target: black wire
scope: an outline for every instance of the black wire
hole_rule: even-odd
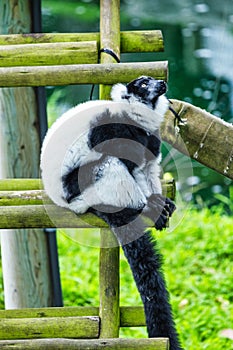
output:
[[[100,59],[100,55],[102,52],[108,54],[114,58],[117,63],[120,63],[120,60],[116,53],[111,49],[107,48],[103,48],[99,50],[99,61]]]
[[[114,58],[117,63],[120,63],[120,60],[116,53],[111,49],[107,48],[103,48],[99,50],[98,57],[98,64],[100,61],[100,57],[101,53],[105,53],[108,54]],[[95,86],[95,84],[93,84],[91,89],[90,96],[90,100],[92,100]]]

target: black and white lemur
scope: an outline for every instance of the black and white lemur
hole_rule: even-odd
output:
[[[181,350],[172,315],[169,297],[161,267],[161,257],[157,249],[155,240],[143,220],[143,216],[152,219],[156,229],[161,230],[167,226],[168,219],[176,208],[173,202],[162,195],[160,177],[160,161],[161,157],[159,129],[165,113],[169,107],[169,102],[165,95],[167,88],[164,81],[142,76],[125,85],[117,84],[112,88],[111,95],[113,101],[91,101],[73,108],[64,114],[50,129],[44,141],[41,158],[42,177],[46,191],[53,201],[59,205],[66,207],[78,214],[90,212],[105,220],[113,231],[122,247],[130,266],[144,305],[147,326],[149,337],[169,337],[171,350]]]

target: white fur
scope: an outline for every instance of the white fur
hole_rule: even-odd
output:
[[[105,205],[121,207],[142,208],[146,203],[146,197],[142,192],[140,186],[136,183],[134,178],[130,174],[124,164],[114,157],[108,157],[102,166],[102,178],[96,182],[93,186],[89,187],[79,196],[69,204],[69,208],[76,213],[85,213],[89,207],[94,207],[99,204],[105,204]]]
[[[159,129],[162,122],[165,114],[169,107],[169,102],[167,98],[163,95],[158,97],[156,104],[156,108],[154,110],[146,106],[145,103],[140,102],[136,97],[131,94],[129,99],[125,100],[121,100],[127,95],[127,88],[122,84],[117,84],[112,87],[111,93],[111,97],[113,101],[123,103],[125,104],[124,108],[129,114],[131,119],[139,123],[143,128],[148,130],[148,131],[152,132]],[[126,107],[128,103],[129,108]]]
[[[108,109],[113,116],[116,112],[119,116],[123,110],[128,114],[130,118],[136,121],[149,131],[158,129],[163,117],[157,116],[156,112],[148,108],[141,103],[136,105],[125,102],[99,101],[91,101],[77,106],[64,113],[52,126],[48,131],[43,143],[41,154],[41,175],[45,190],[49,197],[58,205],[64,207],[68,207],[68,203],[64,199],[64,195],[62,186],[61,177],[73,168],[86,163],[91,160],[95,160],[99,159],[101,155],[99,153],[89,149],[87,142],[90,123],[94,118]]]
[[[125,85],[118,83],[120,84],[116,84],[112,87],[111,92],[111,97],[113,101],[118,102],[122,102],[123,99],[126,94],[127,96],[127,89]]]

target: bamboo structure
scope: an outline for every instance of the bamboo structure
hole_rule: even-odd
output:
[[[99,285],[100,303],[99,307],[47,308],[41,308],[0,311],[0,347],[7,349],[84,349],[149,349],[169,350],[169,339],[118,339],[120,327],[145,326],[143,307],[119,307],[119,248],[114,236],[102,220],[90,214],[86,214],[78,216],[66,209],[55,206],[46,195],[40,180],[35,178],[38,174],[29,173],[30,179],[10,179],[0,180],[0,229],[37,228],[43,227],[82,228],[100,227],[101,241],[99,271]],[[120,32],[120,0],[100,0],[100,33],[38,34],[17,34],[0,36],[0,87],[29,87],[22,90],[23,94],[30,92],[30,106],[35,102],[30,90],[32,86],[83,84],[100,84],[100,99],[108,99],[111,85],[120,82],[127,82],[141,75],[149,75],[158,79],[167,80],[167,61],[155,62],[124,63],[118,64],[109,54],[101,53],[101,64],[98,64],[100,48],[111,49],[119,59],[121,52],[156,52],[164,50],[161,31],[144,31]],[[171,112],[167,113],[161,129],[162,138],[183,153],[226,176],[233,179],[233,150],[232,125],[226,123],[204,111],[184,102],[172,100],[172,106],[181,118],[187,119],[183,125],[179,125],[179,130],[174,127],[174,116]],[[175,186],[173,181],[163,182],[163,193],[173,200],[175,195]],[[26,164],[24,153],[28,151],[25,147],[26,141],[22,144],[20,139],[17,156]],[[38,125],[34,118],[29,124],[34,133]],[[14,160],[14,170],[18,168],[18,159],[11,155]],[[28,152],[34,155],[38,153],[38,146]],[[21,177],[17,171],[7,177]],[[36,131],[35,141],[32,145],[38,145],[38,136]],[[21,100],[18,95],[15,105],[21,104]],[[15,117],[13,113],[8,116],[9,121]],[[5,144],[11,145],[6,136]],[[29,234],[25,240],[31,240]],[[19,247],[14,243],[14,250]],[[12,234],[8,231],[5,236]],[[148,227],[153,224],[148,222]],[[33,235],[38,233],[33,230]]]
[[[16,349],[38,349],[44,346],[51,348],[87,348],[92,349],[103,348],[135,349],[139,347],[143,349],[167,349],[168,339],[143,339],[138,342],[131,340],[111,339],[119,337],[119,327],[146,325],[142,307],[127,307],[123,308],[119,306],[119,248],[114,236],[103,221],[91,215],[78,216],[69,211],[53,205],[44,192],[40,180],[34,179],[8,179],[0,181],[0,228],[41,227],[90,227],[97,226],[101,229],[100,270],[99,278],[100,290],[100,308],[70,308],[14,310],[8,310],[0,312],[0,346],[9,347],[13,344]],[[163,51],[163,39],[160,31],[120,32],[120,1],[100,0],[100,33],[68,34],[28,34],[4,35],[0,37],[0,67],[0,87],[11,87],[77,84],[105,84],[100,87],[100,99],[109,99],[110,85],[119,82],[126,82],[140,75],[146,74],[161,79],[167,80],[167,62],[129,63],[117,65],[114,59],[105,53],[101,54],[101,65],[98,64],[98,51],[102,48],[112,49],[119,58],[121,52]],[[175,190],[174,183],[164,183],[164,192],[174,196]],[[39,338],[53,337],[58,338],[79,338],[79,340],[61,340],[53,339],[33,340]],[[83,341],[82,338],[93,338],[89,341]]]

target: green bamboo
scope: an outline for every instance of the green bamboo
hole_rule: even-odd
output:
[[[135,307],[129,306],[123,306],[125,307],[120,307],[120,323],[121,327],[136,327],[145,326],[146,324],[144,310],[142,306],[133,306]]]
[[[0,46],[0,67],[26,66],[41,66],[58,65],[81,64],[89,64],[98,63],[98,52],[97,43],[93,41],[87,42],[51,43],[34,44],[14,45],[8,45]]]
[[[100,37],[99,33],[41,33],[39,34],[22,34],[0,35],[0,45],[32,44],[47,43],[70,42],[96,41],[99,47]],[[125,53],[134,52],[159,52],[164,50],[164,46],[162,34],[160,30],[147,30],[143,31],[122,31],[120,35],[121,47],[121,52]]]
[[[30,318],[52,318],[57,317],[55,318],[66,317],[95,316],[99,316],[99,308],[91,306],[82,306],[76,307],[60,307],[34,308],[14,309],[4,310],[0,310],[0,320],[6,318],[11,318],[18,319],[25,318],[23,319]],[[124,310],[123,313],[124,315]]]
[[[99,307],[87,306],[81,307],[66,307],[44,308],[32,308],[22,309],[4,310],[0,310],[0,320],[4,318],[16,318],[18,319],[23,318],[60,317],[95,316],[99,316]],[[121,306],[120,309],[120,327],[134,327],[145,326],[145,320],[144,311],[142,306]]]
[[[0,339],[4,340],[17,339],[49,338],[79,338],[83,339],[98,338],[99,334],[99,328],[100,324],[99,317],[94,316],[92,317],[63,317],[55,318],[57,317],[37,318],[23,318],[19,319],[9,318],[1,319],[0,326]]]
[[[48,203],[52,204],[52,202],[46,195],[45,197],[45,192],[41,190],[31,190],[29,191],[0,191],[0,206],[5,206],[12,205],[16,206],[23,205],[41,205],[44,203],[48,204]]]
[[[91,214],[76,215],[69,210],[68,209],[64,209],[54,205],[27,205],[23,206],[12,206],[0,207],[0,229],[29,228],[42,228],[40,227],[49,228],[53,227],[62,228],[78,228],[107,227],[107,224],[100,219]]]
[[[42,183],[40,179],[28,178],[20,178],[16,179],[12,178],[14,179],[0,179],[0,191],[20,191],[37,190],[41,190],[43,187]]]
[[[118,338],[119,336],[120,319],[119,298],[119,248],[115,237],[109,229],[101,229],[100,233],[101,237],[101,242],[99,262],[100,315],[101,321],[100,338]],[[120,0],[100,0],[100,47],[111,49],[120,58]],[[100,85],[100,99],[109,99],[111,86],[109,85]],[[102,68],[104,63],[110,64],[114,62],[113,66],[119,67],[120,65],[109,55],[102,53],[101,56],[101,66]],[[108,80],[105,84],[111,84]]]
[[[69,349],[84,350],[99,350],[101,349],[118,350],[169,350],[169,344],[168,339],[164,338],[151,338],[149,339],[106,339],[86,340],[64,339],[42,339],[26,340],[4,341],[0,341],[0,345],[3,349],[26,350],[42,350],[46,349],[55,350],[65,350]]]
[[[148,75],[158,79],[167,80],[167,61],[159,61],[157,62],[125,63],[117,64],[88,64],[78,65],[76,64],[60,66],[32,66],[0,68],[0,87],[38,86],[50,86],[80,84],[114,84],[120,82],[125,83],[142,75]]]

